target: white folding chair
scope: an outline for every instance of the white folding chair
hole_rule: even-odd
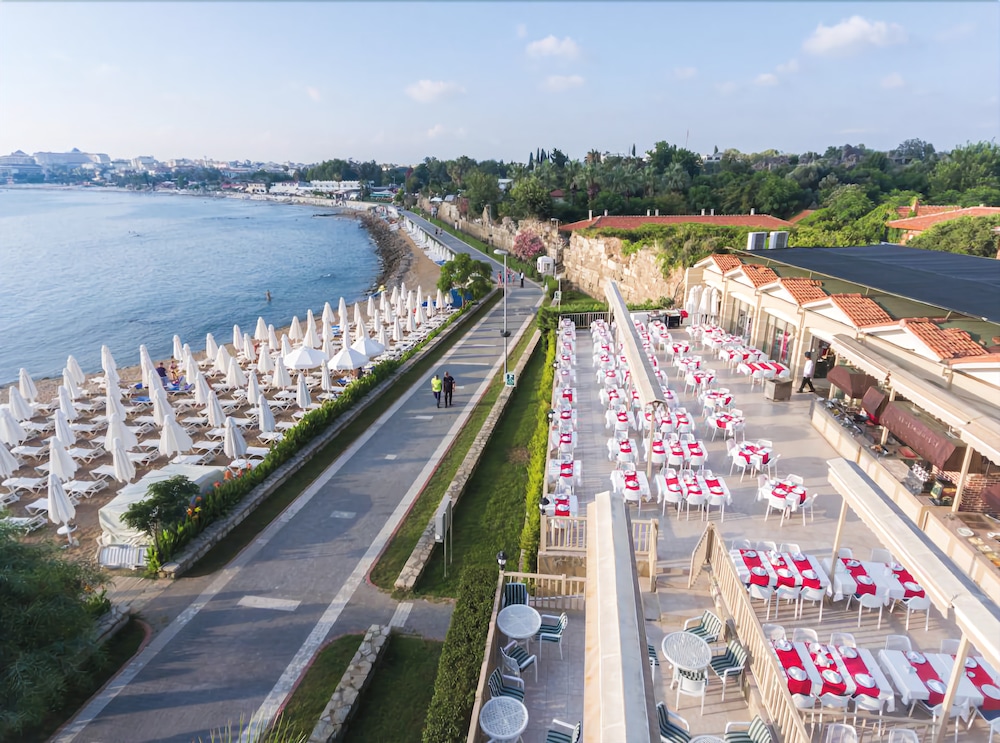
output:
[[[884,648],[886,650],[897,650],[905,652],[908,652],[912,650],[912,644],[909,638],[903,635],[888,635],[886,638]]]
[[[793,630],[793,635],[792,642],[818,643],[819,639],[816,630],[809,628],[798,627]]]

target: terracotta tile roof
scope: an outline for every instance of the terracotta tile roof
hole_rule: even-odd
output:
[[[973,340],[966,331],[956,328],[941,328],[929,320],[920,318],[916,319],[907,319],[902,322],[903,327],[914,335],[942,360],[981,356],[984,355],[985,349]]]
[[[710,257],[716,265],[720,273],[724,274],[730,271],[741,267],[743,264],[737,256],[730,254],[712,254]]]
[[[746,264],[740,267],[744,273],[755,287],[758,288],[767,284],[777,281],[778,277],[776,273],[770,268],[756,264]]]
[[[894,324],[893,318],[873,300],[860,294],[834,294],[829,297],[837,307],[847,315],[848,319],[858,328],[890,325]]]
[[[885,223],[889,227],[912,231],[922,231],[940,223],[963,217],[982,217],[996,215],[1000,215],[1000,207],[987,207],[970,207],[962,209],[958,209],[904,219],[891,220]]]
[[[917,204],[915,210],[916,213],[912,215],[914,217],[926,216],[960,209],[961,207],[957,205],[931,205]],[[911,213],[914,209],[913,206],[900,206],[895,209],[900,219],[911,218]]]
[[[792,296],[796,303],[801,306],[807,303],[821,300],[826,298],[827,294],[822,290],[822,282],[802,277],[784,277],[779,280],[782,287],[786,289]]]
[[[814,209],[805,209],[789,218],[789,222],[794,224],[799,222],[812,214],[817,210]]]
[[[766,215],[669,215],[667,216],[600,216],[560,226],[558,230],[569,232],[590,228],[636,229],[646,225],[664,225],[693,223],[723,226],[746,227],[780,230],[786,229],[791,223],[773,216]]]

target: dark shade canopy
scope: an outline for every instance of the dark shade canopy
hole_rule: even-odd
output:
[[[919,415],[910,407],[899,402],[891,402],[886,405],[880,421],[889,431],[921,457],[939,469],[953,471],[959,470],[963,459],[965,446],[960,440],[948,437],[943,429]]]
[[[888,396],[884,393],[876,386],[871,386],[866,390],[862,399],[862,407],[866,411],[874,418],[876,422],[880,422],[880,418],[888,401]]]
[[[988,509],[994,514],[1000,514],[1000,483],[995,483],[982,491],[981,495]]]
[[[861,399],[870,387],[877,385],[877,380],[870,375],[863,372],[855,371],[846,366],[836,366],[828,372],[827,377],[830,383],[836,386],[844,392],[847,397],[855,399]]]
[[[763,251],[751,254],[755,257],[812,271],[834,278],[872,288],[894,295],[992,322],[1000,322],[1000,260],[882,243],[870,246],[837,248],[792,248]]]

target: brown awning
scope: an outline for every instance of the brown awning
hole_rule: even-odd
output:
[[[959,440],[949,438],[942,428],[916,414],[906,406],[898,402],[889,402],[881,416],[880,421],[888,430],[920,456],[939,469],[954,471],[960,470],[965,447]]]
[[[852,370],[846,366],[836,366],[827,373],[828,381],[842,390],[848,398],[861,399],[869,388],[877,384],[877,380],[869,374]]]
[[[862,408],[877,420],[883,413],[889,397],[876,386],[871,386],[865,392],[862,399]]]
[[[1000,483],[994,483],[982,491],[981,495],[988,509],[995,514],[1000,514]]]

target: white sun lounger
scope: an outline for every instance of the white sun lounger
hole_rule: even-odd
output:
[[[105,464],[95,468],[89,472],[90,474],[95,477],[99,478],[103,480],[114,479],[115,473],[113,465],[109,464]]]
[[[157,459],[160,455],[158,449],[149,449],[142,452],[128,452],[129,459],[135,464],[142,466],[147,466]]]
[[[70,423],[70,429],[78,433],[87,434],[91,435],[106,428],[106,423],[102,425],[98,423]]]
[[[16,494],[22,492],[39,492],[43,490],[47,487],[47,477],[32,478],[22,477],[17,477],[8,479],[3,481],[2,485],[8,488],[9,493]]]
[[[88,481],[82,480],[72,480],[65,483],[64,488],[67,494],[71,496],[82,496],[86,498],[90,498],[96,493],[108,488],[108,483],[102,479]]]
[[[34,459],[39,460],[48,453],[48,445],[47,443],[40,446],[16,446],[9,451],[16,456],[22,456]]]
[[[68,450],[68,452],[72,458],[88,463],[103,455],[105,453],[102,449],[74,447],[74,448]]]
[[[109,545],[101,547],[98,557],[99,565],[108,568],[126,568],[132,570],[146,566],[146,547],[130,545]]]
[[[40,514],[28,517],[7,517],[1,521],[6,524],[22,530],[26,534],[42,527],[46,524],[46,517]]]
[[[0,507],[3,507],[15,502],[19,502],[20,498],[18,494],[8,492],[10,493],[0,494]]]

